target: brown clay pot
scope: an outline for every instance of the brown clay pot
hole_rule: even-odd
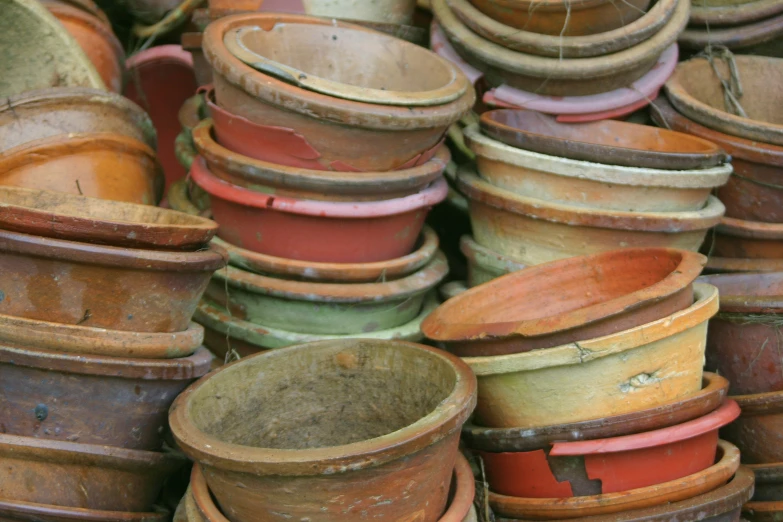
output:
[[[741,449],[743,462],[753,464],[783,462],[783,392],[775,391],[766,393],[746,395],[736,395],[731,397],[741,406],[742,413],[739,419],[721,431],[721,436],[735,444]]]
[[[756,272],[779,272],[783,271],[783,259],[749,259],[737,258],[709,257],[704,270],[705,273],[733,273]]]
[[[163,186],[162,172],[152,149],[137,140],[116,134],[97,133],[54,136],[29,142],[0,153],[0,185],[6,185],[63,192],[119,201],[147,204],[155,204],[159,201]]]
[[[469,368],[455,356],[420,345],[393,341],[343,340],[311,343],[258,354],[219,369],[186,390],[173,404],[169,418],[174,436],[182,449],[202,467],[206,481],[225,517],[238,522],[256,520],[259,509],[294,517],[328,518],[348,522],[382,517],[393,521],[415,516],[426,522],[439,519],[446,505],[451,475],[458,451],[459,430],[475,405],[475,380]],[[339,496],[344,502],[328,502]]]
[[[752,469],[754,473],[756,481],[755,492],[753,498],[754,501],[761,501],[766,502],[773,501],[777,502],[783,500],[783,463],[777,463],[748,465],[748,468]]]
[[[783,257],[783,223],[769,223],[750,221],[732,218],[724,217],[716,229],[716,233],[713,241],[711,254],[720,257],[760,259],[779,259]]]
[[[679,45],[684,49],[697,52],[703,50],[707,45],[724,46],[736,52],[749,53],[779,58],[783,56],[783,51],[780,47],[780,38],[783,34],[783,15],[777,15],[763,20],[735,27],[712,27],[708,30],[698,27],[691,27],[682,32],[678,39]]]
[[[24,502],[0,500],[0,519],[4,522],[72,522],[76,520],[88,522],[167,522],[171,514],[165,511],[153,512],[129,512],[93,510]]]
[[[225,252],[212,245],[207,251],[185,252],[167,252],[94,245],[4,231],[0,231],[0,290],[3,298],[0,302],[0,314],[71,325],[137,332],[179,332],[187,328],[196,306],[214,271],[225,265]]]
[[[222,42],[230,30],[245,26],[257,26],[268,31],[278,23],[327,25],[371,32],[348,24],[298,15],[258,13],[221,18],[210,24],[204,34],[203,46],[206,57],[212,66],[217,103],[226,110],[260,124],[294,130],[309,143],[320,161],[348,165],[363,171],[386,171],[404,165],[424,152],[433,149],[442,139],[448,127],[472,107],[476,95],[471,88],[455,101],[441,105],[415,107],[377,104],[342,99],[301,88],[257,71],[233,56]],[[426,82],[427,74],[421,74],[417,82]],[[466,80],[460,71],[455,76]],[[387,69],[396,71],[396,65]]]
[[[422,325],[423,333],[430,339],[444,343],[449,351],[463,357],[478,357],[526,352],[604,336],[655,321],[689,307],[693,302],[692,283],[700,273],[706,258],[700,254],[679,250],[655,249],[621,249],[591,256],[570,258],[544,264],[509,274],[474,288],[449,300],[433,312]],[[559,297],[545,302],[528,299],[532,295],[543,295],[550,292]]]

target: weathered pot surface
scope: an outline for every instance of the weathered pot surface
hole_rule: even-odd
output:
[[[468,263],[468,286],[474,287],[511,272],[518,271],[527,267],[480,245],[470,236],[465,235],[460,240],[460,249],[467,259]]]
[[[690,25],[725,25],[734,26],[743,25],[765,19],[783,12],[783,5],[776,0],[759,0],[737,5],[717,6],[701,6],[696,1],[691,10]]]
[[[24,502],[0,500],[0,518],[5,522],[70,522],[77,520],[88,522],[167,522],[171,515],[167,511],[151,512],[133,512],[93,510]]]
[[[701,27],[690,27],[683,31],[678,38],[679,45],[685,49],[698,52],[708,45],[728,47],[732,51],[757,54],[761,56],[782,57],[781,50],[778,45],[779,39],[783,33],[783,14],[759,21],[731,27],[712,27],[708,30]]]
[[[733,273],[756,272],[778,272],[783,271],[783,259],[749,259],[737,258],[709,257],[705,269],[705,273]]]
[[[743,462],[752,464],[778,462],[783,462],[783,392],[776,391],[767,393],[744,395],[736,395],[731,397],[741,406],[742,413],[739,419],[721,431],[721,436],[735,444],[741,449]]]
[[[742,513],[743,518],[749,522],[778,522],[783,519],[783,502],[779,501],[772,501],[764,502],[755,500],[748,502],[743,506]]]
[[[422,520],[437,520],[446,504],[450,480],[458,449],[459,430],[475,405],[475,380],[469,368],[456,357],[428,347],[396,341],[342,340],[311,343],[258,354],[219,369],[181,394],[171,408],[170,421],[177,442],[190,457],[201,464],[208,485],[224,514],[230,519],[242,522],[254,519],[260,508],[296,517],[337,517],[347,522],[378,516],[394,519],[418,513]],[[326,474],[332,486],[327,491],[315,486],[324,482]],[[342,494],[346,503],[334,504],[326,500]],[[305,492],[311,502],[300,503]],[[275,418],[274,429],[267,423]]]
[[[775,502],[783,500],[783,462],[749,465],[747,467],[753,470],[756,481],[755,492],[753,498],[754,501],[766,502],[775,501]]]
[[[783,223],[767,223],[724,217],[716,228],[716,232],[712,247],[712,254],[719,257],[762,259],[778,259],[783,258]]]

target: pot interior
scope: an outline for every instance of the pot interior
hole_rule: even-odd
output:
[[[413,345],[387,341],[357,340],[321,342],[267,353],[247,359],[215,374],[201,384],[192,395],[189,412],[194,423],[200,430],[226,443],[259,448],[282,449],[301,449],[331,447],[350,444],[386,435],[411,425],[434,411],[456,388],[456,372],[447,359]]]

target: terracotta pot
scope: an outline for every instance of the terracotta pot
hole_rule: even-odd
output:
[[[559,155],[546,155],[526,150],[528,146],[518,148],[510,146],[483,135],[477,126],[469,126],[464,132],[467,143],[476,154],[478,173],[493,185],[526,197],[581,207],[634,212],[681,212],[702,210],[713,189],[726,183],[732,171],[730,163],[708,169],[686,170],[666,170],[618,166],[564,158]]]
[[[709,324],[706,366],[719,372],[731,381],[732,394],[749,394],[783,390],[783,363],[779,355],[783,338],[778,318],[783,306],[778,296],[783,294],[783,273],[750,273],[706,276],[700,279],[717,287],[720,292],[720,312]]]
[[[184,459],[168,454],[15,436],[1,434],[0,439],[0,462],[4,470],[4,479],[0,484],[0,498],[33,503],[50,502],[55,505],[89,509],[113,511],[149,511],[158,495],[166,478],[185,463]]]
[[[591,256],[569,258],[533,267],[504,276],[468,291],[444,303],[422,325],[423,332],[430,339],[444,343],[448,350],[462,357],[475,357],[514,354],[597,338],[623,331],[663,318],[693,305],[693,290],[691,284],[700,273],[706,258],[700,254],[678,250],[654,249],[621,249]],[[554,291],[559,297],[549,302],[528,299],[532,295],[543,295]]]
[[[428,107],[411,107],[373,104],[341,99],[300,88],[254,70],[232,55],[223,44],[225,33],[242,26],[257,26],[269,29],[279,22],[299,24],[332,25],[332,21],[296,15],[268,14],[253,14],[223,18],[212,23],[204,33],[204,53],[214,69],[215,94],[219,105],[233,114],[239,114],[254,122],[286,129],[296,129],[328,164],[334,163],[350,165],[359,170],[382,171],[395,169],[431,149],[441,141],[448,127],[472,107],[476,95],[470,88],[459,98],[450,103]],[[358,26],[336,22],[334,27],[358,29]],[[456,75],[466,82],[454,68]],[[421,74],[423,80],[428,74]],[[407,74],[398,78],[408,78]]]
[[[467,259],[468,265],[468,286],[474,287],[511,272],[517,271],[526,268],[525,266],[490,250],[476,243],[471,236],[463,236],[460,240],[460,249]]]
[[[441,178],[415,195],[375,202],[328,202],[280,197],[255,192],[221,180],[211,173],[202,159],[198,158],[192,165],[191,175],[196,184],[210,194],[211,206],[215,221],[220,224],[219,237],[237,246],[264,254],[296,260],[339,263],[377,262],[396,258],[411,253],[430,207],[444,199],[447,193],[447,183]]]
[[[702,58],[695,58],[680,64],[672,77],[666,84],[666,91],[673,106],[686,116],[710,128],[740,137],[783,146],[783,115],[776,111],[777,105],[774,98],[770,99],[770,85],[783,80],[783,59],[752,56],[734,56],[743,92],[740,103],[748,117],[733,115],[724,103],[724,90],[720,81],[709,62]],[[728,80],[730,76],[728,63],[718,59],[713,61],[722,78]]]
[[[0,500],[0,517],[3,521],[22,522],[70,522],[77,520],[92,522],[167,522],[171,514],[165,511],[155,512],[137,512],[139,513],[94,510],[12,501]]]
[[[207,251],[185,252],[167,252],[94,245],[5,231],[0,231],[0,288],[3,294],[0,303],[0,314],[70,325],[136,332],[179,332],[186,329],[194,310],[214,271],[225,265],[225,251],[212,245]]]
[[[778,522],[783,519],[783,502],[765,502],[754,501],[744,504],[742,511],[742,516],[749,522]]]
[[[776,391],[766,393],[747,395],[737,395],[732,397],[741,407],[742,413],[739,419],[721,431],[721,435],[738,446],[742,453],[743,462],[755,464],[779,462],[783,461],[783,392]]]
[[[779,272],[783,271],[783,259],[750,259],[734,258],[710,257],[705,268],[705,273],[764,272]]]
[[[344,284],[286,280],[254,274],[237,268],[229,267],[216,273],[206,292],[208,297],[226,308],[239,319],[273,328],[310,334],[342,335],[374,332],[400,326],[414,319],[419,313],[427,293],[438,285],[447,276],[448,266],[445,256],[440,252],[431,262],[418,271],[401,279],[385,282]]]
[[[0,185],[6,185],[49,190],[119,201],[147,204],[157,204],[162,190],[162,175],[153,150],[139,141],[117,134],[97,133],[93,134],[60,135],[29,142],[0,153]]]
[[[155,147],[156,141],[155,129],[151,120],[143,110],[123,96],[101,90],[78,87],[59,87],[52,89],[46,89],[30,91],[8,98],[0,108],[0,152],[35,140],[65,134],[90,133],[94,132],[120,134],[143,142],[151,147]]]
[[[722,257],[762,259],[778,259],[783,257],[783,223],[766,223],[729,218],[723,218],[716,231],[712,247],[712,254]]]
[[[0,414],[4,420],[1,429],[6,434],[84,444],[95,444],[139,450],[159,450],[168,431],[168,410],[176,395],[194,381],[208,372],[212,356],[203,347],[190,357],[166,360],[109,357],[62,353],[48,350],[0,346],[0,379],[4,384],[0,397]]]
[[[690,21],[690,25],[724,25],[737,26],[765,19],[783,12],[783,5],[776,0],[759,0],[737,5],[719,6],[711,6],[707,7],[696,4],[691,10]]]
[[[415,516],[424,521],[437,520],[446,505],[450,477],[458,451],[459,429],[473,409],[476,393],[474,376],[461,360],[436,349],[399,341],[340,340],[316,342],[258,354],[219,369],[181,393],[171,408],[170,421],[176,440],[186,453],[201,465],[208,485],[226,517],[239,522],[254,520],[260,509],[297,517],[335,518],[347,522],[383,517],[392,520]],[[327,502],[339,496],[346,502]],[[328,490],[317,486],[329,482]],[[305,493],[309,502],[300,502]],[[214,400],[217,389],[221,400]]]
[[[761,501],[765,502],[772,501],[779,501],[783,499],[783,463],[771,463],[769,464],[763,464],[749,465],[748,467],[753,470],[756,481],[755,492],[753,498],[754,501]]]
[[[212,136],[213,130],[218,131],[210,121],[204,121],[193,130],[193,140],[198,152],[205,160],[211,172],[217,177],[225,181],[257,192],[304,199],[332,201],[375,201],[407,196],[418,192],[441,176],[450,159],[448,147],[440,146],[433,156],[422,164],[399,170],[384,172],[366,172],[360,173],[304,169],[253,159],[245,155],[235,153],[219,144]],[[216,106],[210,102],[212,115],[217,115]],[[250,135],[244,132],[239,134],[244,140]]]
[[[437,234],[429,227],[425,226],[416,248],[411,254],[385,262],[367,263],[321,263],[305,262],[264,255],[237,247],[218,239],[213,240],[228,252],[229,264],[245,270],[263,275],[269,275],[277,278],[323,282],[360,283],[382,282],[401,279],[421,269],[431,261],[438,251],[439,242]]]
[[[689,28],[682,32],[678,39],[679,45],[685,49],[698,52],[710,44],[714,46],[724,46],[734,51],[746,53],[750,52],[759,54],[763,56],[782,57],[778,42],[783,33],[783,15],[778,15],[767,19],[736,27],[712,28],[708,31],[704,28]]]
[[[740,467],[738,448],[724,441],[719,441],[718,462],[703,470],[681,478],[651,486],[612,493],[581,496],[569,498],[527,498],[501,495],[490,490],[489,503],[496,515],[526,520],[556,520],[571,519],[584,520],[580,517],[602,516],[602,520],[614,520],[609,515],[656,507],[665,504],[691,499],[719,488],[737,472]],[[673,520],[667,517],[656,520]],[[691,518],[684,518],[680,520],[695,520]]]
[[[569,257],[599,253],[625,247],[664,247],[695,251],[699,249],[708,230],[719,222],[725,210],[722,204],[712,196],[708,198],[706,207],[698,211],[676,212],[629,212],[589,209],[521,196],[488,183],[464,169],[459,175],[458,188],[470,199],[470,216],[475,240],[480,244],[502,255],[526,265],[533,265]]]
[[[485,39],[469,30],[459,19],[447,4],[447,0],[433,0],[433,13],[457,52],[472,66],[483,72],[488,83],[493,86],[506,85],[530,92],[558,96],[588,95],[605,92],[629,85],[640,78],[652,68],[666,49],[676,42],[678,34],[686,27],[691,1],[680,0],[672,17],[661,30],[648,39],[630,48],[607,55],[587,58],[568,58],[536,56],[511,50]],[[617,8],[609,2],[605,4],[615,12]],[[543,8],[538,8],[535,13],[540,13]],[[567,4],[558,2],[558,7]],[[561,32],[559,27],[555,35]]]

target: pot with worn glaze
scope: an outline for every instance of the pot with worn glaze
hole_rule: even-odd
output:
[[[161,510],[157,512],[132,512],[93,510],[15,501],[0,500],[0,517],[5,522],[71,522],[75,520],[94,522],[167,522],[171,516],[169,512]]]
[[[712,254],[719,257],[735,258],[766,259],[770,260],[783,258],[783,223],[767,223],[724,217],[717,227],[712,247]]]
[[[783,392],[779,391],[757,394],[737,395],[731,396],[740,406],[742,413],[739,419],[721,431],[721,436],[735,444],[739,447],[742,453],[742,459],[744,463],[759,464],[783,461]]]
[[[506,274],[526,268],[525,266],[506,257],[496,253],[476,243],[472,236],[465,235],[460,240],[460,249],[467,259],[468,267],[467,283],[469,287],[474,287]]]
[[[446,505],[451,475],[458,451],[459,430],[475,405],[475,380],[469,368],[455,356],[425,346],[397,341],[343,340],[311,343],[258,354],[220,368],[178,396],[169,414],[172,430],[179,446],[202,467],[206,481],[224,515],[238,522],[255,520],[260,509],[298,518],[335,518],[347,522],[383,517],[390,520],[416,516],[423,521],[437,521]],[[327,502],[339,494],[345,503]],[[308,504],[300,501],[307,494]],[[328,491],[321,486],[328,481]]]

